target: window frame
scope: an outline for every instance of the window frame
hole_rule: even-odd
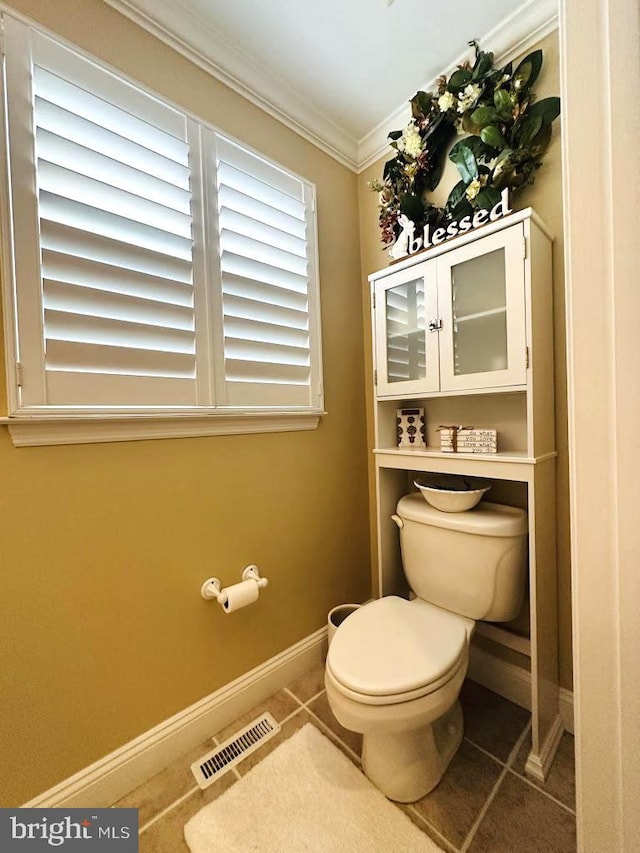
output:
[[[16,282],[16,252],[29,246],[31,267],[40,288],[36,305],[42,309],[39,239],[24,238],[17,245],[13,228],[24,226],[14,222],[15,206],[12,179],[10,134],[13,130],[7,112],[7,97],[2,97],[0,120],[6,151],[0,162],[0,237],[2,241],[2,291],[8,416],[0,418],[0,424],[7,425],[15,445],[79,443],[206,435],[258,433],[315,429],[324,410],[323,377],[315,184],[193,114],[71,44],[18,17],[2,12],[2,20],[13,22],[5,39],[4,61],[0,74],[2,93],[10,85],[4,63],[22,62],[23,84],[29,88],[21,97],[31,97],[31,38],[53,41],[56,50],[66,51],[95,67],[99,74],[106,73],[183,115],[193,156],[191,193],[194,228],[210,234],[207,251],[193,252],[194,308],[198,345],[207,351],[197,359],[208,364],[203,374],[197,373],[196,382],[207,386],[210,404],[190,406],[54,406],[45,404],[25,406],[20,404],[20,364],[19,311],[23,311],[24,287]],[[225,407],[220,380],[224,372],[220,334],[222,326],[222,287],[218,254],[215,146],[204,145],[203,137],[223,138],[302,182],[306,207],[308,258],[309,381],[309,406],[251,406]],[[30,169],[31,192],[37,194],[37,168]],[[39,235],[39,221],[30,224],[29,235]],[[31,312],[35,295],[26,294]],[[84,78],[76,77],[72,79],[88,88]],[[10,35],[11,50],[5,49]],[[44,357],[40,361],[44,373]]]

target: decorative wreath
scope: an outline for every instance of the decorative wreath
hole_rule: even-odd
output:
[[[385,246],[393,245],[401,230],[398,218],[403,215],[413,222],[418,234],[428,223],[433,229],[442,226],[445,222],[471,214],[478,209],[491,209],[500,199],[500,192],[507,186],[513,194],[534,181],[534,173],[542,165],[541,158],[551,139],[552,123],[560,113],[560,98],[550,97],[538,101],[531,89],[541,70],[543,59],[541,50],[531,52],[513,71],[511,62],[501,69],[495,69],[493,53],[481,51],[476,42],[471,41],[476,57],[473,65],[468,61],[456,69],[448,79],[443,75],[437,79],[437,93],[420,91],[411,99],[412,119],[403,130],[389,133],[390,144],[398,153],[385,164],[382,181],[372,181],[368,186],[379,194],[381,238]],[[456,134],[465,136],[453,145],[448,157],[456,164],[461,179],[453,188],[443,209],[433,205],[426,194],[434,190],[440,181],[444,167],[444,155]]]

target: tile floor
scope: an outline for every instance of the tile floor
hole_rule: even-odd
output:
[[[441,783],[433,792],[411,806],[398,806],[447,853],[570,853],[576,850],[573,737],[565,733],[546,784],[532,783],[523,774],[530,741],[530,718],[528,712],[467,679],[460,694],[465,720],[465,739]],[[183,825],[205,804],[217,798],[273,749],[309,721],[313,723],[358,766],[360,760],[361,736],[343,729],[330,712],[324,689],[322,668],[317,667],[214,735],[213,742],[220,743],[267,709],[283,727],[279,733],[203,792],[198,788],[190,771],[190,763],[212,749],[212,740],[205,742],[114,805],[139,808],[140,853],[186,853],[188,849],[183,838]],[[372,853],[393,853],[397,851],[372,851]]]

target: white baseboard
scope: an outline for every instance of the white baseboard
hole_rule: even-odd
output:
[[[324,659],[327,643],[327,628],[324,627],[268,661],[182,711],[54,787],[26,803],[23,807],[94,807],[109,806],[220,729]],[[468,673],[470,678],[522,707],[531,709],[530,673],[472,646]],[[566,730],[573,733],[573,693],[560,687],[560,718]]]
[[[494,656],[472,645],[470,649],[470,657],[468,675],[473,680],[522,707],[531,710],[531,677],[530,672]],[[559,713],[564,729],[572,734],[574,733],[573,693],[565,688],[559,688]]]
[[[26,803],[23,807],[108,807],[185,753],[266,698],[324,660],[327,643],[327,628],[324,627],[273,658],[182,711],[54,787]]]

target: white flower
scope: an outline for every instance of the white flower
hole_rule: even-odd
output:
[[[403,131],[401,136],[398,140],[398,149],[413,158],[417,158],[422,151],[422,139],[416,126],[411,122]]]
[[[443,112],[447,111],[454,107],[456,103],[456,98],[452,93],[447,91],[439,97],[438,102],[439,109]]]
[[[477,84],[468,84],[463,91],[461,96],[459,98],[457,111],[460,113],[464,112],[475,104],[482,93],[482,88]]]
[[[481,188],[481,184],[479,179],[474,179],[469,185],[466,190],[466,195],[469,200],[474,199],[478,194]]]

